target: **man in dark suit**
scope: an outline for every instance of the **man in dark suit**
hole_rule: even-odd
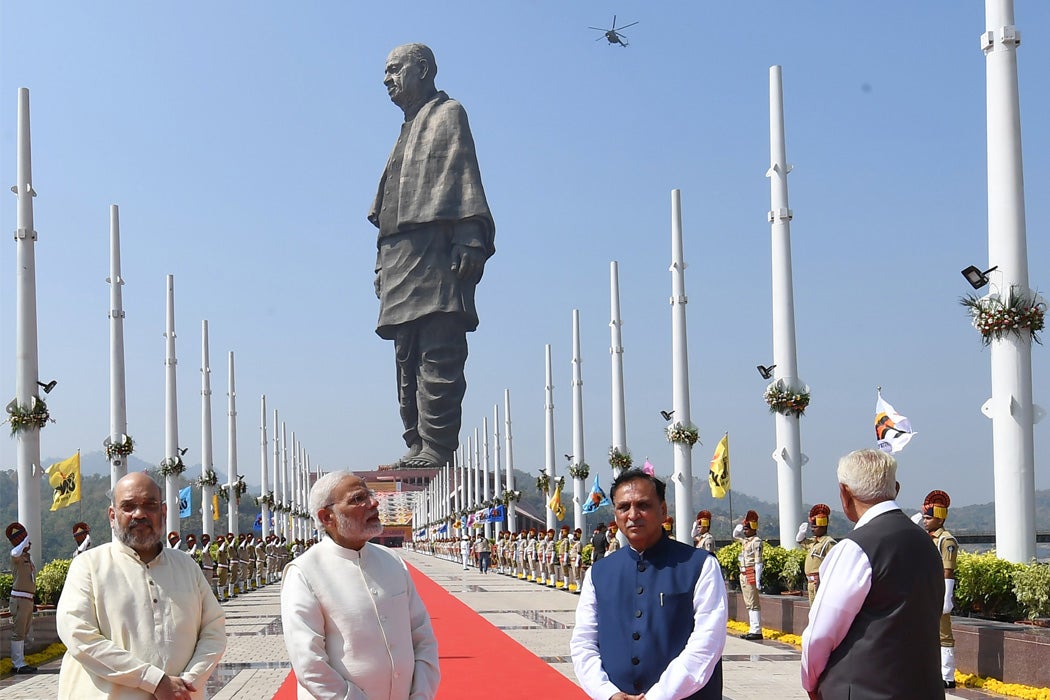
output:
[[[831,550],[819,570],[820,582],[803,636],[801,675],[802,685],[812,700],[891,700],[943,700],[945,691],[940,676],[939,627],[944,591],[942,563],[928,535],[903,514],[894,500],[898,491],[895,458],[876,449],[854,451],[839,460],[837,475],[844,514],[857,526]]]
[[[591,540],[592,550],[592,564],[598,561],[605,556],[608,546],[608,540],[606,536],[606,527],[604,522],[599,522]]]

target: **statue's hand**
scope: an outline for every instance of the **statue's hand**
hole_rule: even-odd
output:
[[[460,245],[453,245],[451,270],[456,273],[459,279],[469,281],[478,281],[482,275],[485,259],[483,252],[476,248]]]
[[[377,298],[381,298],[382,283],[381,278],[381,271],[378,271],[374,279],[374,288]]]

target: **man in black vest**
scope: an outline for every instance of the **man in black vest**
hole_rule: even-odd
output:
[[[837,475],[844,514],[857,526],[831,550],[819,570],[820,582],[803,636],[801,673],[802,685],[812,700],[872,700],[925,700],[945,698],[940,674],[939,627],[944,591],[942,563],[928,535],[903,514],[894,500],[898,491],[895,458],[876,449],[854,451],[839,460]]]
[[[590,698],[601,700],[722,700],[722,656],[726,638],[727,607],[725,585],[718,560],[706,551],[669,538],[662,526],[667,514],[664,483],[640,469],[623,470],[611,487],[615,518],[629,545],[597,561],[585,575],[570,645],[575,675]]]

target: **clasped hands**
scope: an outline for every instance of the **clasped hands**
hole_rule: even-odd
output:
[[[451,251],[451,271],[455,273],[458,279],[467,281],[476,282],[481,278],[486,258],[485,253],[480,249],[466,245],[454,244]],[[382,286],[382,270],[377,270],[374,280],[374,289],[377,298],[381,298]]]

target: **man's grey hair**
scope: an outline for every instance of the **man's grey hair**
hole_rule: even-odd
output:
[[[866,503],[875,503],[894,499],[896,495],[896,460],[888,453],[875,449],[865,449],[851,452],[838,461],[837,474],[838,482],[848,487],[855,498]]]
[[[402,50],[410,57],[413,62],[426,61],[430,69],[428,73],[427,80],[433,82],[437,75],[438,69],[435,57],[433,52],[427,45],[420,43],[410,43],[397,47]]]
[[[332,493],[345,478],[357,476],[350,471],[344,470],[329,473],[317,479],[311,488],[309,495],[309,505],[310,513],[318,530],[325,530],[317,515],[318,511],[332,502]]]

